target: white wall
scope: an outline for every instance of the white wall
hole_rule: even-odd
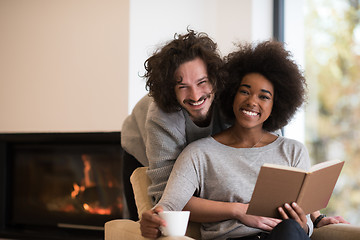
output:
[[[130,0],[130,46],[129,79],[129,112],[140,98],[146,94],[145,87],[145,79],[138,77],[144,73],[144,63],[147,58],[152,55],[153,51],[160,45],[167,41],[173,39],[174,33],[185,33],[188,26],[199,31],[206,31],[211,37],[215,31],[216,27],[214,23],[216,18],[216,0],[200,0],[196,1],[190,0],[175,1],[161,0]]]
[[[129,25],[129,1],[107,0],[101,1],[95,0],[0,0],[0,9],[0,132],[97,131],[112,131],[121,129],[121,123],[127,114],[128,45]]]
[[[120,131],[122,123],[137,101],[145,94],[145,80],[138,76],[144,73],[144,61],[152,54],[156,47],[173,38],[175,33],[185,33],[187,26],[195,30],[207,32],[219,45],[224,56],[232,50],[234,42],[266,39],[272,37],[272,0],[185,0],[181,1],[159,0],[7,0],[0,0],[0,7],[0,132],[17,132]]]
[[[272,35],[272,1],[266,0],[199,0],[195,1],[191,0],[176,1],[160,0],[130,0],[130,51],[129,74],[129,114],[139,99],[147,93],[145,89],[145,79],[138,76],[144,74],[144,62],[155,50],[166,42],[173,39],[175,33],[185,33],[188,26],[196,31],[208,33],[211,38],[218,43],[220,49],[223,55],[227,55],[230,51],[234,49],[234,43],[241,41],[251,41],[269,39]]]

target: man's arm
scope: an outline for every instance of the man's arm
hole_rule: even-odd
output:
[[[149,167],[147,174],[151,181],[151,184],[148,189],[148,194],[152,199],[154,204],[158,202],[164,190],[174,164],[177,158],[186,145],[185,120],[182,112],[170,113],[164,113],[153,103],[150,107],[145,125],[146,133],[146,153],[149,163]]]

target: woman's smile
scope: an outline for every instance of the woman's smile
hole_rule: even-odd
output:
[[[252,116],[257,116],[261,114],[257,112],[256,112],[243,109],[242,112],[246,115],[251,116],[254,117]]]

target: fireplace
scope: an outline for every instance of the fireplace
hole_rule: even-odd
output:
[[[120,132],[112,132],[108,133],[56,133],[0,134],[0,237],[19,239],[103,239],[105,222],[113,219],[126,218],[127,210],[124,203],[121,172],[122,164],[122,151],[120,143]]]

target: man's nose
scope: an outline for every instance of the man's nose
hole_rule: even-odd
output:
[[[190,89],[189,98],[194,101],[196,102],[197,101],[201,98],[203,94],[200,88],[196,87],[191,87]]]

